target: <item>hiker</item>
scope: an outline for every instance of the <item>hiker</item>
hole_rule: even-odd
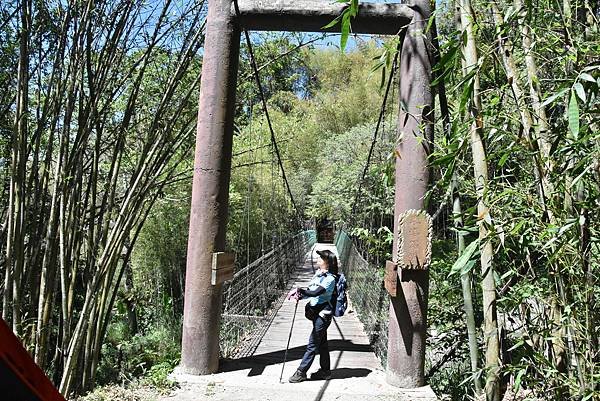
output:
[[[335,308],[333,295],[336,285],[336,276],[338,272],[337,256],[329,250],[318,250],[315,252],[319,255],[318,264],[319,269],[312,278],[307,288],[297,288],[296,293],[296,299],[308,297],[309,299],[305,309],[305,316],[312,321],[313,327],[306,350],[299,367],[289,379],[290,384],[307,380],[307,373],[318,351],[320,358],[320,369],[311,375],[311,380],[325,380],[331,378],[330,358],[327,340],[327,330],[331,323],[333,312]]]

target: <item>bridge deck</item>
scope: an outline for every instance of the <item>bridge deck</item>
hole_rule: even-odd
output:
[[[287,380],[295,371],[303,355],[312,327],[311,322],[304,318],[304,301],[299,302],[282,382],[279,382],[285,350],[294,312],[295,302],[286,300],[280,308],[252,356],[223,363],[220,373],[204,376],[175,375],[182,388],[162,401],[183,401],[203,399],[218,400],[275,400],[279,401],[296,400],[433,400],[437,399],[429,387],[412,390],[402,390],[385,383],[385,372],[370,346],[368,337],[365,333],[356,313],[350,313],[340,318],[336,318],[328,330],[328,335],[332,368],[332,379],[325,381],[308,381],[291,385]],[[316,252],[307,256],[302,266],[298,266],[297,274],[294,280],[299,286],[306,286],[313,273],[311,258],[317,258]],[[317,244],[316,249],[329,249],[335,252],[335,246],[326,244]],[[319,369],[318,355],[309,372]],[[317,259],[313,259],[315,268]]]

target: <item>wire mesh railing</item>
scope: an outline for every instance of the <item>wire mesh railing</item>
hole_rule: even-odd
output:
[[[335,244],[337,248],[342,270],[348,281],[348,295],[354,309],[357,313],[359,320],[363,323],[364,329],[368,336],[375,353],[385,367],[387,355],[389,298],[384,286],[384,267],[366,261],[359,251],[360,244],[356,244],[354,240],[344,232],[340,230],[336,235]]]
[[[224,288],[223,310],[220,334],[220,342],[221,356],[227,358],[239,358],[251,355],[254,351],[283,301],[288,283],[297,265],[303,261],[307,253],[315,242],[316,234],[314,230],[308,230],[299,233],[285,241],[258,259],[236,272],[232,280]]]

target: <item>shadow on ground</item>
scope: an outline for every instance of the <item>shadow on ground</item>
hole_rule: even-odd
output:
[[[345,379],[355,377],[365,377],[369,375],[372,371],[371,369],[361,368],[338,368],[336,369],[332,369],[331,373],[331,377],[329,380],[341,379]]]
[[[228,372],[247,369],[251,369],[247,376],[258,376],[262,374],[266,366],[282,363],[285,355],[285,349],[238,359],[220,360],[219,372]],[[355,344],[350,340],[330,340],[328,343],[330,352],[335,351],[368,352],[373,352],[370,345]],[[340,379],[352,377],[366,377],[371,371],[370,369],[356,368],[341,368],[332,370],[332,379]],[[302,359],[306,346],[301,346],[288,349],[286,363],[296,360]]]

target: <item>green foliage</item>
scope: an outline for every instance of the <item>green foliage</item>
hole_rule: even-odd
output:
[[[325,151],[320,161],[320,168],[321,172],[313,186],[313,190],[309,197],[307,214],[316,218],[332,216],[338,221],[350,223],[352,208],[357,193],[359,181],[363,171],[375,128],[374,122],[353,127],[344,133],[330,138],[325,142],[324,149],[332,149],[331,153]],[[389,138],[384,135],[384,139],[378,142],[373,162],[374,167],[370,171],[368,179],[369,185],[364,187],[358,197],[359,204],[369,209],[361,208],[366,214],[363,218],[367,218],[378,210],[390,211],[393,185],[392,160],[389,156]]]
[[[470,243],[459,257],[454,264],[451,269],[450,274],[457,274],[463,275],[469,272],[473,267],[476,261],[473,256],[477,256],[480,244],[480,240],[475,240]]]
[[[171,374],[176,365],[176,363],[165,361],[167,362],[162,362],[152,365],[149,370],[144,377],[142,381],[143,384],[146,384],[156,388],[172,388],[175,386],[175,382],[174,382],[168,378],[168,375]]]
[[[430,290],[428,312],[428,324],[430,334],[427,339],[427,348],[426,369],[428,373],[430,385],[434,388],[437,394],[449,396],[453,399],[462,399],[472,385],[470,381],[470,371],[467,336],[464,327],[463,303],[460,283],[455,276],[448,275],[453,267],[453,261],[457,260],[457,250],[454,241],[450,239],[444,239],[438,234],[432,245],[432,264],[429,270],[430,274]],[[447,354],[452,355],[448,362],[435,371],[431,372],[431,367],[439,362]],[[475,302],[476,319],[481,320],[480,303]],[[477,294],[474,287],[474,301]]]
[[[306,55],[308,66],[314,77],[309,86],[310,95],[309,100],[302,106],[305,111],[306,118],[317,119],[321,138],[327,138],[344,133],[352,127],[376,120],[381,103],[381,93],[379,89],[379,76],[372,72],[372,58],[379,55],[380,51],[373,42],[358,45],[358,49],[345,55],[335,51],[324,50]],[[387,110],[393,110],[392,106]]]
[[[251,36],[255,39],[252,47],[255,61],[259,69],[260,80],[266,100],[284,111],[289,110],[290,106],[287,102],[293,102],[294,98],[290,98],[289,94],[302,93],[309,74],[304,58],[296,56],[298,51],[296,48],[301,46],[307,41],[303,35],[288,33],[284,34],[264,33],[256,33]],[[255,76],[250,63],[249,53],[245,43],[240,50],[240,62],[238,74],[238,84],[236,94],[237,101],[236,112],[236,124],[239,128],[248,125],[252,114],[258,110],[262,110],[261,102]],[[251,109],[253,105],[257,109]]]
[[[171,325],[178,321],[183,311],[183,290],[187,245],[187,236],[189,228],[189,212],[191,193],[191,183],[187,181],[170,187],[156,204],[149,215],[134,249],[132,257],[133,271],[133,285],[132,296],[140,318],[142,327],[150,327],[156,324],[165,325]]]
[[[591,278],[600,266],[594,253],[598,248],[598,219],[590,216],[588,210],[597,209],[598,184],[597,159],[600,154],[597,141],[598,123],[598,88],[597,61],[590,57],[597,45],[597,31],[589,30],[583,35],[582,26],[568,25],[575,20],[564,19],[563,10],[553,3],[526,4],[525,10],[515,10],[510,3],[496,3],[505,15],[503,25],[497,30],[489,16],[489,2],[473,3],[476,14],[476,42],[480,56],[478,68],[463,78],[459,48],[465,37],[453,29],[452,15],[436,14],[441,31],[441,58],[435,68],[437,73],[436,84],[444,79],[450,108],[451,126],[445,127],[441,118],[437,123],[436,148],[432,158],[434,175],[441,178],[428,194],[435,201],[450,183],[453,174],[457,177],[465,227],[455,228],[470,236],[467,242],[472,244],[455,261],[452,271],[473,271],[475,283],[481,279],[474,252],[478,251],[471,235],[481,223],[491,232],[485,241],[491,241],[494,248],[493,264],[499,296],[497,305],[502,347],[501,359],[504,378],[511,391],[547,399],[584,398],[598,396],[591,387],[597,367],[590,357],[598,345],[589,339],[597,337],[597,315],[589,305],[595,305],[600,296]],[[489,189],[484,198],[492,213],[486,218],[477,220],[475,187],[470,156],[466,153],[470,121],[464,121],[464,112],[470,108],[474,71],[479,73],[482,97],[483,129],[489,172]],[[464,352],[456,355],[431,381],[433,387],[458,399],[466,399],[473,389],[469,379],[468,353]],[[504,40],[511,41],[511,54],[519,75],[509,78],[497,47],[496,32],[503,32]],[[531,77],[525,62],[526,51],[522,47],[522,24],[528,24],[534,38],[534,50],[529,54],[538,65],[538,77]],[[538,134],[538,119],[530,93],[528,78],[540,88],[540,101],[547,114],[547,129]],[[556,367],[556,351],[551,345],[559,338],[571,347],[564,355],[569,361],[563,372]],[[550,158],[542,157],[539,144],[530,142],[528,135],[537,140],[541,134],[548,138]],[[521,113],[525,107],[532,113],[534,125],[529,133],[523,132]],[[546,191],[540,195],[540,165],[549,170]],[[523,103],[518,103],[511,87],[515,79],[525,93]],[[450,331],[441,322],[432,324],[432,330]],[[459,275],[451,275],[445,280],[453,280],[456,288],[460,288]],[[439,312],[430,309],[429,316],[437,320]],[[438,298],[432,290],[429,306]],[[431,278],[437,287],[439,278]],[[578,45],[567,45],[573,39]],[[465,327],[460,320],[455,324]]]
[[[579,128],[580,121],[579,108],[575,90],[573,90],[570,97],[568,109],[568,118],[569,128],[572,135],[575,140],[577,140],[579,136]]]
[[[180,354],[180,325],[166,326],[152,328],[143,334],[137,334],[130,336],[125,324],[117,321],[111,325],[105,342],[102,351],[103,358],[98,369],[97,378],[98,384],[105,384],[113,382],[128,382],[138,377],[142,377],[145,383],[158,387],[170,386],[166,377],[179,362]]]
[[[326,25],[321,28],[326,29],[331,28],[335,26],[339,23],[341,32],[340,43],[340,48],[343,53],[345,49],[351,29],[351,19],[357,16],[359,7],[359,1],[357,0],[345,1],[347,0],[335,0],[339,3],[345,3],[349,5],[345,8],[344,8],[341,14],[332,21]]]

